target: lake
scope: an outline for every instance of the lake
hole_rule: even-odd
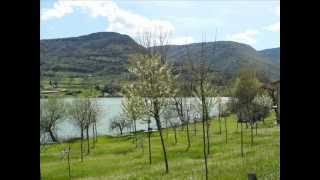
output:
[[[116,98],[97,98],[98,105],[99,105],[102,111],[99,117],[99,119],[97,123],[97,129],[98,135],[115,135],[119,133],[117,130],[111,130],[110,127],[111,119],[117,116],[121,113],[122,109],[121,108],[121,103],[123,98],[119,97],[114,97]],[[59,140],[60,139],[68,139],[78,137],[80,137],[80,130],[74,126],[72,122],[67,119],[63,119],[58,121],[56,128],[55,133]],[[147,130],[147,128],[148,124],[143,121],[139,120],[141,121],[137,121],[137,130]],[[213,116],[217,115],[218,111],[217,110],[217,105],[216,105],[210,110],[210,115]],[[155,120],[152,119],[151,123],[151,127],[156,130],[156,125]],[[228,97],[223,97],[221,102],[225,103],[228,99]],[[64,98],[64,101],[69,102],[73,99],[71,98]],[[192,102],[196,102],[196,98],[187,98]],[[128,132],[128,130],[124,130],[124,132]],[[41,99],[41,101],[43,100],[45,99]]]

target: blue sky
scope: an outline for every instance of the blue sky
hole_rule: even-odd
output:
[[[111,31],[129,35],[134,38],[141,32],[147,31],[151,31],[157,34],[160,28],[162,32],[169,32],[170,36],[169,41],[170,44],[182,44],[194,42],[200,42],[204,36],[207,41],[214,41],[215,33],[217,36],[217,40],[230,40],[245,43],[250,45],[258,50],[280,46],[280,0],[270,0],[242,1],[238,0],[220,1],[183,1],[179,0],[171,1],[121,0],[106,0],[102,1],[96,0],[65,0],[61,1],[45,0],[41,0],[41,20],[40,39],[47,39],[78,36],[96,32]]]

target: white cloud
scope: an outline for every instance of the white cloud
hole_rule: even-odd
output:
[[[111,1],[83,1],[75,0],[63,1],[61,0],[54,3],[53,8],[43,10],[41,17],[41,21],[47,21],[53,19],[61,18],[65,16],[74,12],[74,8],[80,8],[86,12],[92,17],[106,17],[108,22],[108,26],[106,31],[112,31],[130,35],[131,36],[135,37],[138,33],[146,31],[158,34],[160,30],[163,32],[174,33],[175,29],[171,22],[155,19],[150,19],[134,13],[122,9],[115,3]]]
[[[269,31],[279,33],[280,31],[280,22],[277,22],[268,26],[264,27],[264,29]]]
[[[255,44],[256,44],[256,38],[259,33],[259,31],[257,30],[247,30],[243,32],[230,35],[227,36],[227,39],[233,41],[240,42],[252,45]]]
[[[44,9],[42,14],[41,16],[41,20],[44,21],[45,21],[56,18],[60,18],[64,16],[73,12],[73,8],[72,8],[69,6],[67,6],[63,3],[57,2],[59,3],[54,3],[54,5],[52,9]]]
[[[170,40],[169,44],[176,45],[180,45],[194,43],[194,41],[193,37],[189,36],[184,36],[186,37],[178,37],[174,38],[171,40]]]

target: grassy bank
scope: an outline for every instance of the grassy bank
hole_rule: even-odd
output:
[[[101,179],[186,179],[203,179],[204,173],[202,134],[201,132],[202,124],[198,122],[196,136],[194,130],[194,125],[190,125],[191,147],[188,151],[186,150],[187,144],[186,129],[178,131],[178,143],[174,145],[174,135],[173,130],[169,129],[168,138],[166,135],[166,130],[164,130],[164,136],[167,146],[170,174],[164,174],[164,165],[160,140],[158,133],[153,133],[151,140],[152,152],[152,165],[149,164],[148,147],[148,140],[147,136],[143,134],[139,134],[140,142],[138,148],[129,137],[109,137],[103,136],[99,137],[94,149],[91,149],[90,155],[84,156],[84,162],[80,163],[80,141],[71,142],[71,169],[72,179],[86,179],[90,180]],[[225,142],[225,138],[224,119],[222,122],[222,134],[219,136],[219,124],[217,120],[212,121],[210,131],[211,139],[210,149],[211,153],[208,158],[209,179],[234,180],[247,179],[247,172],[256,172],[258,179],[280,179],[280,128],[274,125],[275,119],[273,114],[263,123],[259,123],[258,133],[254,137],[254,146],[250,145],[250,128],[246,129],[244,124],[244,148],[245,156],[241,158],[240,149],[240,124],[238,129],[235,116],[231,116],[227,118],[228,135],[228,143]],[[49,179],[68,179],[68,168],[67,159],[60,159],[60,151],[69,146],[66,142],[61,144],[48,145],[45,150],[41,154],[41,172],[44,180]]]

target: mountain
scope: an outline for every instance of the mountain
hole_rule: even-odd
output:
[[[115,80],[123,78],[123,75],[127,73],[126,66],[128,63],[129,56],[135,53],[147,50],[139,45],[130,36],[112,32],[100,32],[83,36],[57,39],[40,40],[40,67],[42,75],[46,77],[54,76],[58,74],[68,76],[83,76],[91,75]],[[219,41],[206,43],[209,48],[208,58],[213,71],[233,77],[237,73],[240,68],[249,67],[253,67],[273,81],[280,78],[280,70],[279,63],[280,59],[279,52],[280,48],[269,49],[260,51],[257,51],[249,45],[230,41]],[[185,63],[186,45],[168,45],[168,61],[178,65]],[[201,47],[201,43],[194,43],[189,45],[191,57],[195,59],[199,58]]]
[[[58,72],[63,74],[76,75],[84,75],[88,74],[101,75],[120,75],[126,71],[124,65],[128,63],[128,59],[131,54],[141,51],[143,51],[143,47],[137,44],[133,39],[126,35],[112,32],[100,32],[83,36],[67,38],[44,40],[40,40],[40,61],[41,63],[40,68],[44,75],[51,75]]]
[[[216,42],[210,42],[206,43],[208,54],[208,59],[211,69],[216,72],[222,73],[226,75],[233,76],[242,68],[248,67],[255,68],[259,72],[267,76],[269,79],[274,80],[279,79],[280,73],[280,68],[278,63],[276,63],[277,59],[273,56],[264,55],[259,51],[257,51],[249,45],[231,41],[218,41]],[[184,64],[186,61],[187,49],[189,49],[189,53],[191,57],[195,60],[200,57],[201,51],[201,43],[195,43],[187,45],[168,45],[168,60],[177,64]]]
[[[267,49],[259,51],[260,54],[265,57],[270,59],[273,63],[278,64],[280,63],[280,48],[270,48],[272,49]]]

